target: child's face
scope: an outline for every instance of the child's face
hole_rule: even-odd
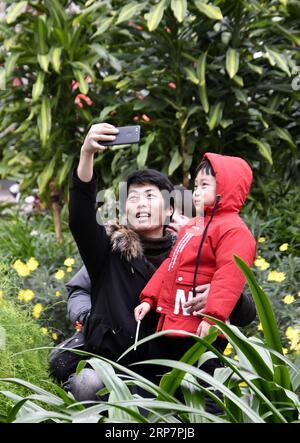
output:
[[[193,198],[193,202],[196,208],[197,213],[202,212],[205,205],[206,206],[210,206],[214,204],[216,196],[216,179],[211,175],[206,174],[205,170],[200,170],[196,177],[194,185]]]

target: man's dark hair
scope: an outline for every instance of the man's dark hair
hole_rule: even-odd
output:
[[[209,160],[205,159],[200,163],[196,169],[195,174],[195,176],[196,178],[199,172],[200,171],[204,171],[207,175],[211,175],[214,177],[215,177],[215,173],[213,168]]]
[[[139,185],[152,184],[156,186],[161,190],[166,190],[170,192],[174,189],[174,187],[170,180],[162,173],[156,170],[152,169],[145,169],[139,170],[133,172],[129,174],[126,180],[128,189],[130,185],[137,184]]]
[[[170,180],[162,173],[156,170],[152,169],[145,169],[139,170],[133,172],[129,174],[126,180],[127,184],[127,191],[131,185],[141,185],[150,184],[154,185],[158,187],[160,191],[167,190],[170,194],[174,189],[174,187]],[[172,198],[171,201],[167,202],[165,201],[166,205],[168,202],[174,209],[174,202]]]

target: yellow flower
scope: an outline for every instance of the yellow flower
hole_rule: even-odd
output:
[[[287,338],[288,338],[290,339],[293,335],[293,329],[290,325],[286,330],[285,334]]]
[[[31,258],[27,261],[27,265],[30,271],[33,271],[39,266],[39,262],[33,257],[29,257]]]
[[[58,280],[60,280],[64,278],[65,273],[64,271],[60,269],[61,270],[58,270],[55,274],[55,278]]]
[[[24,263],[19,259],[15,261],[15,262],[12,266],[18,274],[19,275],[23,277],[25,277],[29,275],[30,274],[30,270],[27,264]]]
[[[49,330],[45,327],[41,327],[40,330],[41,334],[43,335],[47,335],[48,331]]]
[[[283,244],[279,247],[279,249],[282,253],[283,252],[287,251],[289,246],[288,243],[285,243]]]
[[[267,280],[270,281],[280,282],[284,281],[286,277],[284,272],[280,272],[275,270],[276,271],[271,271],[269,272]]]
[[[297,295],[298,295],[299,298],[300,296],[300,290]]]
[[[293,303],[295,299],[294,296],[287,294],[289,295],[287,295],[282,299],[283,301],[283,303],[288,304],[289,304]]]
[[[258,267],[263,271],[269,268],[270,266],[270,265],[265,259],[260,256],[258,256],[254,263],[256,267]]]
[[[247,383],[243,381],[244,382],[240,382],[239,385],[241,387],[248,387],[248,384]]]
[[[55,342],[58,338],[58,334],[54,332],[53,334],[52,332],[52,338]]]
[[[258,242],[259,243],[264,243],[266,240],[266,238],[264,237],[259,237]]]
[[[75,264],[75,260],[72,258],[67,258],[66,260],[65,258],[64,264],[65,266],[70,267],[74,265]]]
[[[41,303],[37,303],[34,307],[32,313],[32,315],[33,317],[38,319],[40,317],[42,310],[43,312],[43,307]]]
[[[263,331],[262,325],[263,324],[259,323],[257,328],[259,332],[260,331]]]
[[[235,355],[234,358],[234,360],[239,361],[239,359],[237,355]]]
[[[285,334],[288,339],[290,342],[290,349],[293,350],[297,350],[298,346],[300,343],[300,329],[289,327],[286,330]]]
[[[232,353],[232,349],[233,349],[230,343],[228,343],[227,346],[224,351],[223,354],[226,355],[226,356],[231,354]]]
[[[283,353],[285,356],[288,352],[288,349],[286,348],[282,348]]]
[[[55,293],[55,294],[58,298],[61,294],[61,293],[58,289]]]
[[[35,295],[33,291],[29,289],[25,290],[20,289],[18,295],[18,299],[26,303],[30,302],[34,297]]]
[[[72,272],[73,268],[71,267],[67,267],[66,271],[68,272]]]

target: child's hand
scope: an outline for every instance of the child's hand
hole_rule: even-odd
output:
[[[200,324],[197,329],[196,335],[197,335],[201,338],[202,338],[208,335],[209,331],[211,325],[204,320],[200,323]]]
[[[143,302],[135,308],[134,312],[135,320],[137,321],[142,320],[145,316],[150,310],[151,308],[150,304],[146,302]]]

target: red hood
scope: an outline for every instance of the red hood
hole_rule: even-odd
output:
[[[250,190],[252,179],[252,170],[246,161],[238,157],[220,155],[213,153],[205,153],[203,159],[209,160],[213,168],[216,175],[216,195],[220,195],[221,197],[218,207],[217,212],[224,211],[230,211],[239,212],[243,205]],[[208,207],[208,213],[213,207]]]

